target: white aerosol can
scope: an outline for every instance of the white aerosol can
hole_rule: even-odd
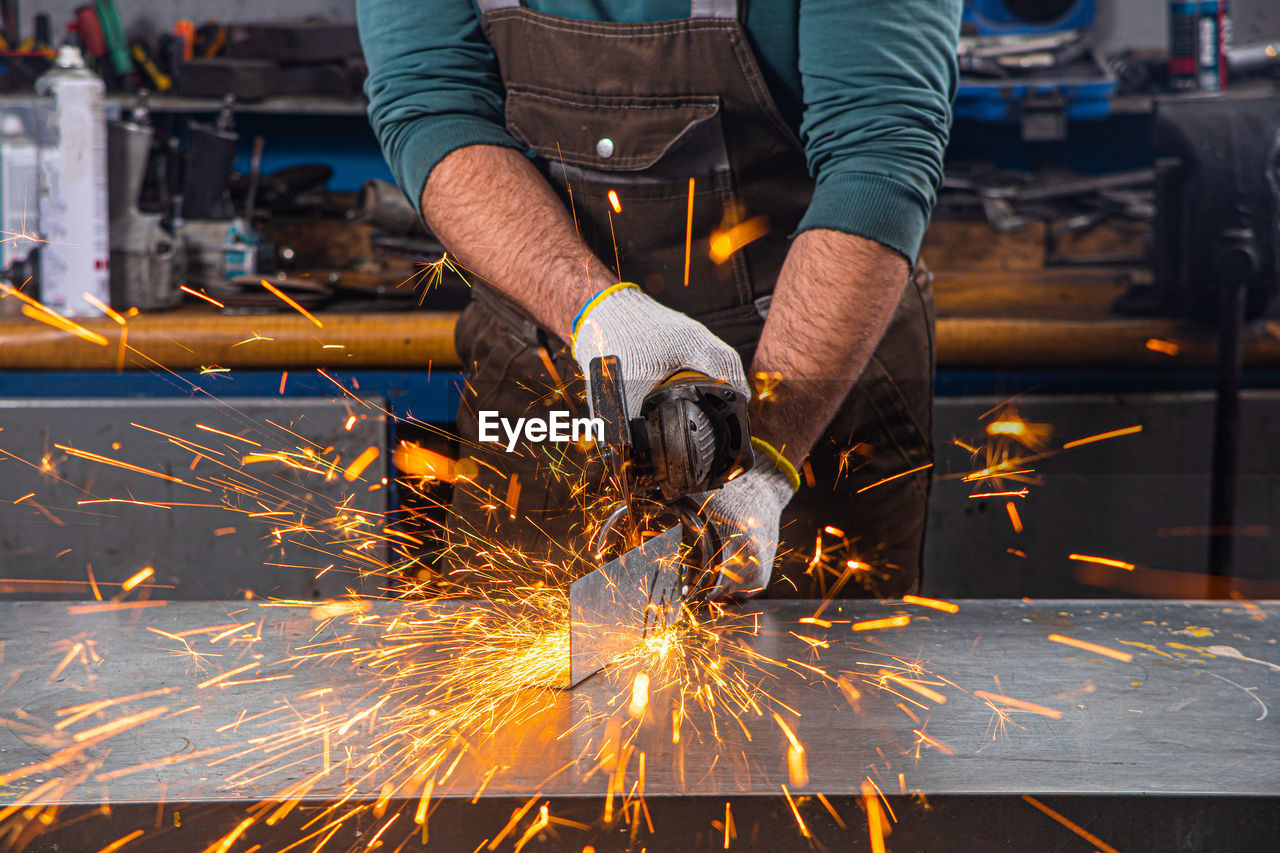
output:
[[[106,151],[105,86],[102,80],[86,68],[79,48],[63,45],[53,68],[36,81],[36,95],[52,99],[43,104],[39,126],[40,158],[39,178],[40,298],[47,306],[67,315],[101,315],[85,296],[86,292],[106,304],[110,300],[109,279],[108,189]]]

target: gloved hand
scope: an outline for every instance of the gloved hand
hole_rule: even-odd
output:
[[[718,557],[719,575],[711,580],[707,596],[712,599],[747,598],[761,592],[769,583],[778,546],[781,513],[799,487],[799,476],[794,467],[769,444],[753,437],[756,462],[752,470],[732,480],[721,489],[692,496],[702,508],[702,515],[715,529],[722,543]]]
[[[572,353],[584,376],[588,375],[592,358],[614,354],[620,358],[627,417],[636,417],[644,400],[654,388],[677,372],[691,370],[725,382],[746,396],[751,394],[740,358],[735,350],[700,323],[655,301],[635,284],[623,283],[604,290],[585,305],[575,320]],[[588,387],[588,401],[593,414],[595,410]]]

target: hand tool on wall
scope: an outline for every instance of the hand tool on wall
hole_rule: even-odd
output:
[[[138,206],[138,199],[146,173],[154,134],[145,92],[142,92],[126,120],[110,122],[108,126],[108,159],[110,230],[110,279],[112,304],[120,309],[136,307],[143,311],[173,307],[181,303],[182,297],[177,284],[185,275],[185,252],[181,250],[181,242],[163,223],[163,214],[142,212]]]

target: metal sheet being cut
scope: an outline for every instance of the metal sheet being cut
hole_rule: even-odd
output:
[[[216,849],[256,803],[295,808],[273,826],[261,820],[244,830],[230,851],[294,849],[333,813],[334,803],[389,803],[383,817],[352,818],[324,851],[363,850],[388,819],[400,812],[383,849],[420,850],[422,783],[408,784],[418,761],[391,760],[420,743],[439,713],[467,712],[457,755],[435,765],[428,850],[482,850],[527,802],[524,821],[504,838],[510,851],[541,808],[593,829],[530,837],[523,853],[556,850],[723,850],[724,831],[707,828],[730,808],[739,834],[731,850],[810,850],[795,815],[827,850],[867,850],[862,783],[873,779],[897,814],[890,840],[896,850],[1091,850],[1028,797],[1120,850],[1250,851],[1273,849],[1280,822],[1280,667],[1275,628],[1280,602],[954,601],[955,614],[898,602],[835,602],[771,601],[748,603],[731,617],[750,631],[719,634],[741,661],[777,661],[751,674],[763,715],[748,708],[735,720],[719,693],[714,709],[677,678],[662,679],[655,659],[615,665],[573,691],[501,689],[497,716],[474,713],[488,672],[464,664],[480,634],[423,641],[412,624],[438,614],[475,612],[475,602],[369,602],[334,620],[335,606],[233,601],[113,609],[113,603],[0,602],[0,810],[33,802],[59,805],[58,819],[24,849],[29,853],[101,849],[134,832],[125,853]],[[600,822],[605,803],[643,780],[653,829],[640,817],[634,846],[624,824]],[[634,750],[629,764],[601,765],[621,717]],[[655,673],[646,709],[630,714],[634,670]],[[804,745],[804,774],[791,771],[789,739],[777,719]],[[403,662],[404,678],[387,680],[377,662]],[[329,742],[314,732],[327,718],[332,724]],[[685,721],[674,739],[673,712]]]
[[[651,629],[667,624],[679,605],[682,577],[680,548],[683,532],[682,525],[676,525],[571,584],[569,596],[570,616],[570,686],[576,685],[634,647]]]

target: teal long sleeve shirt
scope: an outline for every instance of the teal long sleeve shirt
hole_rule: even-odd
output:
[[[948,140],[957,73],[955,59],[962,0],[757,0],[747,4],[746,31],[775,100],[804,143],[809,171],[816,181],[815,194],[798,230],[831,229],[870,238],[915,259],[941,182],[943,153]],[[483,36],[474,0],[358,0],[358,22],[368,68],[369,118],[395,176],[416,209],[432,168],[454,149],[477,144],[521,147],[504,129],[504,91],[494,55]],[[528,7],[561,17],[624,22],[656,21],[688,17],[689,0],[525,0]]]

